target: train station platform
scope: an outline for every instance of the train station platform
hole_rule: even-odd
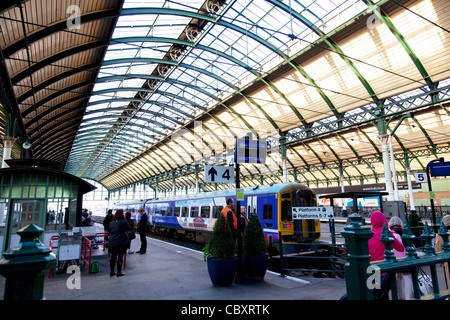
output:
[[[95,250],[97,255],[92,259],[99,261],[99,273],[88,273],[87,267],[81,271],[79,281],[79,289],[70,287],[75,287],[75,281],[71,274],[56,274],[45,281],[44,296],[47,300],[242,300],[338,300],[345,292],[345,281],[341,279],[317,278],[308,277],[304,278],[280,277],[278,273],[267,272],[264,280],[260,282],[247,281],[239,284],[234,283],[229,287],[214,287],[208,275],[207,264],[203,260],[203,253],[148,237],[148,249],[146,255],[134,254],[127,255],[125,277],[110,277],[107,253],[100,248]],[[132,251],[139,250],[140,242],[139,237],[132,241]]]
[[[127,255],[126,260],[125,277],[109,276],[109,264],[107,258],[107,250],[103,251],[101,247],[92,251],[94,255],[91,259],[99,261],[99,273],[88,273],[88,267],[82,268],[78,278],[76,274],[67,273],[53,274],[45,280],[44,291],[45,300],[149,300],[234,300],[245,301],[268,300],[338,300],[345,292],[345,279],[336,279],[307,277],[303,278],[281,277],[276,273],[268,271],[263,282],[254,282],[234,283],[229,287],[214,287],[209,277],[206,263],[203,259],[203,253],[194,250],[148,237],[148,250],[144,256],[136,253]],[[138,236],[132,243],[132,251],[139,251],[140,241]],[[3,299],[4,278],[0,276],[0,299]]]

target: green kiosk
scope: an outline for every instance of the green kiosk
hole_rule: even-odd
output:
[[[1,255],[6,251],[17,246],[20,238],[16,231],[30,224],[34,224],[44,229],[40,241],[48,247],[51,236],[56,235],[65,230],[70,231],[74,227],[81,226],[82,198],[84,194],[96,189],[93,185],[77,177],[60,170],[59,163],[36,159],[11,159],[5,161],[10,167],[0,169],[0,225]]]

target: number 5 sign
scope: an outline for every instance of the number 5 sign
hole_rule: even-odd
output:
[[[419,173],[415,173],[415,177],[416,183],[427,183],[427,176],[425,172],[417,172]]]

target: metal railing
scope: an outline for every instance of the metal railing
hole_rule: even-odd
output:
[[[442,222],[438,234],[443,240],[443,251],[436,253],[432,244],[435,235],[426,222],[422,236],[425,242],[423,249],[423,254],[419,255],[413,245],[413,240],[414,236],[407,225],[403,231],[402,240],[405,244],[406,254],[405,258],[397,259],[394,254],[391,246],[394,241],[386,225],[385,226],[380,240],[385,246],[384,260],[379,262],[370,262],[368,243],[373,234],[369,227],[365,227],[360,224],[357,215],[350,216],[351,222],[342,233],[346,240],[347,246],[348,262],[345,267],[347,293],[348,299],[355,300],[369,300],[374,299],[373,286],[372,278],[376,282],[378,277],[385,273],[389,274],[389,282],[392,298],[394,300],[398,299],[398,291],[395,274],[398,273],[411,273],[413,283],[414,299],[445,299],[450,297],[450,289],[440,290],[437,272],[437,265],[450,262],[450,252],[449,233]],[[419,286],[419,269],[429,265],[433,289],[433,293],[422,297]]]

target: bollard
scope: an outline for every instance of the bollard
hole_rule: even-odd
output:
[[[415,237],[410,228],[408,223],[406,222],[405,221],[404,228],[401,238],[405,246],[406,254],[406,258],[409,259],[417,259],[418,257],[417,253],[413,245],[413,240]]]
[[[440,226],[440,227],[438,235],[442,237],[443,241],[443,252],[446,253],[450,253],[450,252],[449,234],[446,227],[443,221],[441,221]]]
[[[348,257],[348,262],[345,266],[345,276],[346,280],[347,296],[349,300],[373,300],[374,298],[372,289],[371,291],[367,284],[368,273],[368,268],[370,265],[370,256],[368,246],[368,240],[373,236],[373,232],[370,229],[370,227],[364,227],[360,222],[360,217],[354,213],[349,216],[351,222],[340,234],[345,237]]]
[[[4,253],[4,258],[0,260],[0,274],[6,278],[4,297],[5,300],[39,300],[43,299],[43,293],[45,273],[55,265],[56,259],[50,248],[43,245],[39,240],[39,236],[44,230],[36,225],[32,224],[21,229],[17,232],[21,238],[20,242],[16,248],[9,250]]]
[[[387,225],[385,224],[384,223],[382,233],[380,238],[380,242],[384,243],[385,248],[384,257],[384,261],[389,262],[395,262],[396,258],[394,253],[392,249],[392,245],[394,242],[394,238],[393,238]]]
[[[427,222],[425,222],[425,226],[423,230],[422,238],[424,239],[425,243],[423,251],[424,251],[426,257],[427,256],[435,256],[436,254],[432,242],[435,237],[434,233],[433,233],[431,228],[429,227]]]

